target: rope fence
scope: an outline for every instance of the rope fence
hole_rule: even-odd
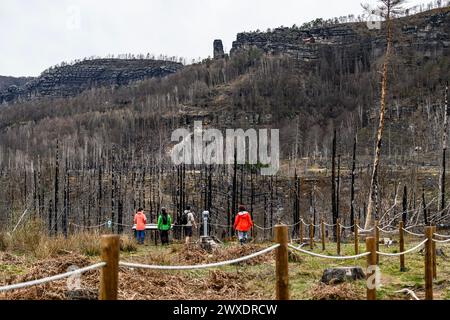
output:
[[[359,259],[367,256],[371,253],[367,252],[361,254],[350,256],[331,256],[319,254],[309,251],[299,248],[301,247],[296,247],[290,244],[289,243],[288,247],[294,250],[307,254],[312,256],[326,259],[343,260]]]
[[[357,224],[357,229],[358,227],[359,231],[367,232],[367,233],[371,232],[375,230],[375,228],[367,229],[365,229],[361,227],[358,225]]]
[[[415,233],[403,228],[402,230],[407,233],[414,236],[419,237],[424,237],[425,235],[426,234],[421,234]]]
[[[78,269],[72,271],[57,275],[48,277],[42,279],[29,281],[27,282],[10,285],[0,287],[0,292],[10,291],[39,285],[59,280],[90,271],[99,269],[107,265],[104,261],[84,268]]]
[[[259,256],[270,252],[274,250],[280,246],[280,244],[277,244],[270,247],[255,253],[246,256],[231,260],[221,262],[206,264],[197,265],[175,266],[151,265],[124,262],[120,261],[119,266],[131,268],[147,269],[156,270],[185,270],[204,269],[213,268],[228,265],[234,264],[248,260],[252,259]]]
[[[84,226],[69,222],[69,225],[71,225],[77,228],[86,229],[94,229],[102,227],[108,224],[106,222],[98,225],[92,226]]]
[[[418,250],[425,245],[428,241],[428,239],[426,239],[416,246],[408,250],[402,252],[396,253],[388,253],[377,251],[377,254],[381,256],[396,257],[410,253]]]
[[[435,237],[446,238],[450,238],[450,235],[442,235],[435,233],[434,234]]]
[[[438,243],[442,243],[442,244],[446,243],[450,243],[450,239],[445,240],[441,240],[433,239],[433,242]]]
[[[377,271],[370,267],[378,265],[378,256],[400,257],[401,271],[405,271],[404,266],[404,256],[425,247],[425,295],[428,300],[433,300],[433,278],[436,278],[436,243],[450,243],[450,239],[442,240],[434,239],[435,236],[443,236],[436,233],[436,227],[426,226],[424,235],[411,233],[418,236],[425,236],[424,240],[409,250],[404,250],[403,232],[407,232],[401,221],[399,226],[400,244],[400,252],[396,253],[381,252],[378,247],[379,243],[379,233],[375,232],[375,236],[370,236],[365,239],[366,245],[366,252],[359,253],[358,231],[361,230],[356,219],[355,225],[355,254],[346,256],[340,254],[340,230],[342,226],[338,220],[336,226],[338,246],[337,255],[326,255],[302,249],[306,244],[295,246],[289,243],[289,225],[275,225],[274,230],[274,244],[269,247],[245,256],[230,260],[212,263],[195,265],[151,265],[120,261],[120,237],[116,235],[102,235],[100,245],[102,262],[83,268],[52,276],[37,280],[0,287],[0,292],[20,289],[43,284],[81,274],[93,270],[101,269],[99,297],[100,300],[116,300],[118,293],[119,271],[120,267],[125,268],[159,270],[196,270],[213,268],[236,264],[275,251],[275,259],[276,299],[281,300],[289,300],[289,291],[288,250],[295,251],[317,258],[333,260],[354,260],[366,258],[368,270],[366,275],[368,282]],[[376,300],[376,288],[367,285],[367,300]],[[312,224],[310,224],[310,247],[314,250],[314,236],[312,232]],[[322,231],[322,249],[325,250],[325,239]],[[322,220],[321,225],[323,231],[325,224]],[[383,231],[379,228],[372,228],[372,230]],[[379,222],[375,222],[376,227]]]
[[[399,232],[399,230],[386,230],[382,228],[378,227],[378,230],[383,233],[390,234],[395,234]]]

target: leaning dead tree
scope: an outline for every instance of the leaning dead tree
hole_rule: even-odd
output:
[[[387,31],[386,36],[387,44],[385,56],[383,64],[381,88],[381,96],[379,116],[379,123],[377,133],[376,149],[374,159],[372,176],[370,185],[368,207],[366,219],[365,229],[370,229],[374,224],[374,206],[376,206],[378,193],[378,174],[381,155],[382,140],[385,123],[385,115],[388,91],[388,81],[390,61],[392,50],[393,34],[392,25],[393,23],[392,18],[402,11],[400,7],[406,0],[379,0],[380,4],[379,9],[379,13],[386,21],[386,29]],[[367,10],[369,6],[362,6]]]
[[[442,143],[442,164],[441,168],[440,189],[440,202],[439,211],[445,210],[445,200],[446,166],[446,155],[447,145],[448,123],[448,83],[447,81],[445,90],[444,109],[444,120],[443,124]]]

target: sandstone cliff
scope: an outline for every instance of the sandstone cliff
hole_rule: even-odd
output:
[[[93,87],[108,86],[120,86],[149,78],[162,77],[175,73],[182,68],[182,64],[168,61],[163,61],[143,59],[97,59],[84,61],[71,65],[66,65],[50,69],[41,74],[38,78],[33,79],[22,85],[12,85],[0,91],[0,103],[31,99],[35,97],[64,97],[73,96]]]
[[[232,46],[231,54],[253,47],[260,49],[267,53],[276,54],[288,54],[305,61],[311,61],[319,58],[319,51],[325,47],[332,47],[357,46],[361,48],[370,47],[375,56],[383,54],[385,46],[385,29],[375,30],[370,30],[365,22],[331,25],[324,25],[306,29],[281,27],[265,32],[249,32],[239,33]],[[396,22],[396,47],[411,48],[422,52],[426,55],[440,55],[448,53],[450,42],[450,8],[447,7],[408,17],[399,18]]]

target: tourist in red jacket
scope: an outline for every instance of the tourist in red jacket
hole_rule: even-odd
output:
[[[248,237],[248,233],[251,229],[253,226],[253,222],[250,213],[246,211],[245,207],[241,205],[235,219],[234,228],[238,233],[239,240],[241,245],[242,245],[247,241]]]
[[[145,235],[145,234],[147,219],[144,213],[142,208],[139,208],[134,218],[134,222],[136,226],[136,236],[138,244],[144,245]]]

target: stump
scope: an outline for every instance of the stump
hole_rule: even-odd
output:
[[[328,284],[333,284],[342,283],[348,281],[353,281],[363,279],[365,279],[365,274],[362,268],[354,266],[356,267],[346,267],[330,268],[325,270],[322,277],[321,282]]]
[[[211,237],[201,237],[200,246],[202,249],[208,252],[212,252],[213,250],[219,246]]]

